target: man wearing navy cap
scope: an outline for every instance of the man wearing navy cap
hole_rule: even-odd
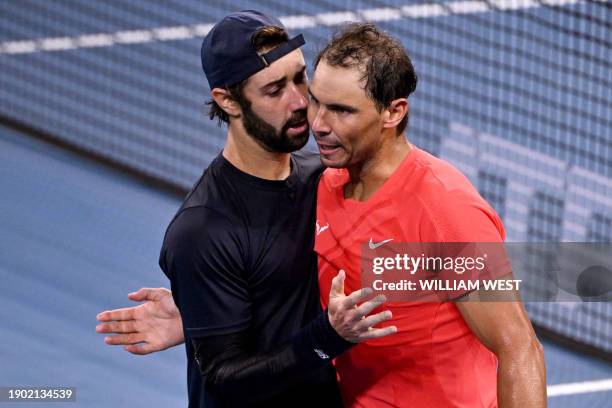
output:
[[[160,266],[171,281],[172,295],[181,315],[188,359],[189,407],[246,406],[341,407],[332,360],[358,342],[395,333],[395,326],[378,329],[371,327],[390,318],[389,312],[369,315],[385,298],[380,296],[369,300],[371,290],[359,290],[345,297],[343,288],[344,272],[334,278],[327,312],[321,311],[317,280],[317,258],[313,250],[316,208],[316,183],[323,169],[317,153],[291,153],[302,148],[308,140],[307,105],[307,81],[304,59],[299,47],[305,43],[301,35],[290,39],[279,20],[251,11],[229,14],[211,30],[202,44],[202,64],[211,88],[210,117],[228,124],[227,142],[222,152],[210,165],[188,195],[167,229],[160,256]],[[157,350],[146,338],[138,337],[133,314],[125,310],[103,313],[98,319],[113,322],[102,325],[99,331],[127,334],[106,340],[110,344],[132,344],[126,349],[138,355]],[[158,309],[160,320],[172,321],[171,293],[159,289],[134,295],[132,299],[150,299],[167,305]]]

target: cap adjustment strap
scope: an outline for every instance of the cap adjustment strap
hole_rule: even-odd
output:
[[[300,34],[295,37],[270,51],[264,54],[261,54],[260,57],[265,66],[266,67],[275,61],[281,58],[287,54],[305,44],[304,35]]]

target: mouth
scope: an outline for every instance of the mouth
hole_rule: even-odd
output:
[[[291,133],[298,134],[305,132],[308,128],[308,124],[307,120],[303,120],[303,121],[292,124],[287,127],[287,130],[291,132]]]
[[[330,155],[335,153],[340,149],[340,145],[335,144],[323,143],[317,142],[320,152],[321,155]]]

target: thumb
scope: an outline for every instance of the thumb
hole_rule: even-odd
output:
[[[330,293],[330,298],[339,296],[343,296],[345,295],[344,291],[345,271],[341,269],[335,277],[333,278]]]
[[[135,301],[146,301],[157,300],[161,299],[162,292],[158,289],[146,288],[142,288],[137,291],[128,294],[128,299]]]

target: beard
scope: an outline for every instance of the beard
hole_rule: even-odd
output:
[[[292,137],[287,134],[288,129],[293,126],[303,123],[307,118],[307,114],[306,109],[294,112],[292,116],[285,123],[279,132],[274,127],[259,116],[252,110],[250,101],[245,103],[241,103],[243,124],[246,131],[258,144],[268,152],[279,153],[290,153],[300,149],[307,143],[309,135],[309,127],[303,132]]]

